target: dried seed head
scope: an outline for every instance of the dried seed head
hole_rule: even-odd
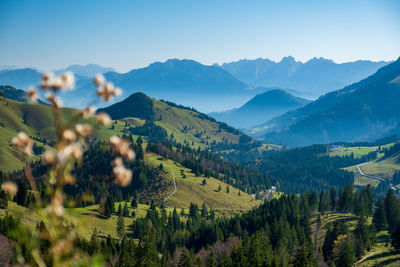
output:
[[[112,121],[108,114],[104,112],[101,112],[96,116],[99,123],[105,126],[106,126],[110,125]]]
[[[94,115],[96,110],[95,107],[91,106],[90,106],[86,108],[78,111],[80,115],[84,118],[86,118],[90,117]]]
[[[105,79],[103,75],[101,74],[97,74],[94,78],[93,80],[95,84],[99,86],[100,85],[102,85],[105,81]]]
[[[106,101],[108,101],[112,100],[114,96],[117,96],[122,94],[122,90],[118,88],[115,88],[113,84],[109,82],[110,83],[105,83],[99,86],[99,87],[97,90],[97,94]]]
[[[1,186],[2,190],[4,190],[7,195],[12,197],[13,196],[17,193],[18,189],[17,185],[15,183],[11,182],[4,182]]]
[[[63,134],[63,138],[68,142],[72,142],[76,140],[76,134],[72,131],[68,129],[64,131]]]
[[[48,164],[50,164],[54,163],[55,159],[55,153],[53,151],[47,150],[43,153],[42,157],[44,161]]]
[[[86,136],[90,135],[93,131],[93,129],[91,125],[87,124],[77,124],[75,127],[77,134],[81,136]]]
[[[127,169],[123,166],[117,166],[113,168],[113,173],[115,178],[114,182],[118,185],[124,187],[128,185],[131,181],[132,177],[132,171]]]
[[[28,97],[30,101],[35,102],[36,102],[38,98],[38,94],[36,89],[32,87],[28,89],[27,94]]]
[[[64,73],[60,76],[61,82],[61,89],[74,89],[75,82],[75,78],[73,73],[69,71]]]
[[[123,162],[122,158],[118,157],[112,162],[112,166],[116,167],[119,166],[123,166]]]
[[[58,98],[52,93],[47,93],[46,96],[47,101],[48,101],[56,108],[61,108],[62,106],[62,101]]]
[[[23,153],[28,156],[32,155],[33,143],[33,142],[29,137],[28,135],[23,132],[19,132],[17,136],[12,139],[12,144],[17,148]]]

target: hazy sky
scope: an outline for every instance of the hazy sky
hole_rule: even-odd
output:
[[[0,0],[0,65],[36,66],[47,71],[72,64],[96,63],[113,67],[119,71],[127,71],[132,68],[143,67],[154,61],[163,61],[169,58],[190,58],[205,64],[219,63],[246,58],[251,59],[261,57],[280,61],[283,56],[292,55],[298,60],[305,61],[315,56],[329,58],[339,62],[351,61],[359,59],[384,60],[393,60],[400,56],[400,0],[361,0],[271,1],[202,0],[162,1],[145,0],[141,1],[80,1]]]

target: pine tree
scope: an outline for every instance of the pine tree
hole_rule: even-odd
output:
[[[392,233],[395,229],[400,219],[400,212],[397,206],[396,199],[393,190],[390,189],[387,193],[385,198],[384,200],[386,213],[386,217],[389,231],[389,233]]]
[[[383,199],[379,199],[377,203],[377,205],[373,218],[373,222],[377,231],[381,231],[385,229],[386,229],[387,225],[386,213],[385,209],[385,205]]]
[[[318,205],[319,201],[318,200],[318,196],[317,191],[313,191],[311,195],[310,196],[309,204],[312,211],[316,211],[318,209]]]
[[[179,261],[178,266],[181,267],[190,267],[194,266],[194,260],[190,252],[185,248],[183,248],[182,252],[179,258]]]
[[[391,235],[392,245],[396,250],[400,250],[400,222],[398,222],[398,223]]]
[[[308,244],[308,242],[306,242],[297,250],[293,264],[295,265],[293,266],[310,267],[318,266],[316,258],[315,258],[312,245]]]
[[[207,267],[217,267],[217,263],[214,251],[212,248],[207,258]]]
[[[138,195],[136,190],[135,189],[131,204],[132,209],[133,208],[137,208],[138,206],[138,200],[137,202],[138,198]]]
[[[218,192],[220,192],[222,190],[221,185],[219,185],[217,191]]]
[[[333,211],[336,210],[336,199],[337,195],[336,188],[334,187],[332,187],[330,191],[331,203],[331,207]]]
[[[18,184],[18,190],[16,196],[16,200],[17,204],[21,206],[25,206],[27,205],[28,191],[28,186],[26,182],[23,180],[21,178]]]
[[[5,209],[8,207],[8,199],[7,195],[4,190],[1,190],[0,188],[0,208]]]
[[[226,193],[229,193],[230,191],[229,186],[227,186],[226,189]]]
[[[126,202],[123,207],[122,216],[124,217],[128,217],[129,215],[129,210]]]
[[[120,216],[122,216],[122,208],[121,203],[118,205],[118,209],[117,214]]]
[[[204,202],[201,209],[201,215],[203,218],[207,218],[208,216],[208,211],[206,206]]]
[[[117,226],[117,232],[120,238],[122,238],[125,234],[125,229],[124,218],[121,216],[118,217]]]

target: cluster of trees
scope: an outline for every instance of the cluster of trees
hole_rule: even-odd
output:
[[[132,162],[128,162],[127,165],[132,171],[135,178],[129,186],[122,188],[113,184],[112,169],[111,163],[115,157],[106,142],[98,142],[91,144],[83,156],[83,160],[81,165],[77,164],[73,172],[77,182],[73,185],[67,185],[64,190],[67,198],[66,201],[73,201],[76,206],[85,206],[99,203],[101,198],[107,198],[108,203],[120,202],[131,198],[134,192],[142,190],[148,187],[156,180],[159,175],[161,170],[147,165],[143,162],[144,154],[142,145],[144,143],[140,137],[134,142],[131,136],[123,136],[130,141],[136,155],[136,160]],[[25,173],[21,170],[9,174],[8,178],[17,182],[19,186],[19,190],[16,196],[18,205],[27,206],[33,201],[33,196],[30,192],[30,187],[26,182]],[[48,167],[40,161],[30,163],[33,175],[38,178],[37,180],[39,192],[44,200],[46,201],[45,189],[43,183],[41,183],[42,179],[48,172]],[[109,204],[110,209],[104,214],[108,217],[113,211],[113,205]]]
[[[323,145],[314,145],[307,147],[303,147],[287,150],[277,152],[262,159],[254,162],[251,166],[265,173],[270,177],[279,179],[281,191],[288,193],[294,193],[309,192],[313,190],[329,189],[332,186],[336,186],[345,185],[354,181],[354,174],[350,172],[341,169],[341,168],[361,163],[367,161],[371,155],[367,155],[360,158],[355,158],[354,155],[346,156],[337,156],[333,157],[329,156],[329,146]]]
[[[175,255],[179,254],[179,263],[188,262],[192,264],[201,261],[209,266],[217,263],[223,266],[236,266],[241,263],[245,266],[265,266],[288,265],[292,259],[301,262],[316,262],[313,252],[310,236],[310,226],[311,210],[308,204],[309,195],[305,194],[301,199],[294,195],[286,196],[267,202],[245,214],[229,219],[228,218],[216,219],[213,210],[208,210],[204,204],[200,210],[196,204],[191,204],[186,220],[175,210],[168,216],[165,209],[158,210],[152,204],[145,218],[137,219],[132,225],[133,237],[143,240],[151,236],[152,246],[156,251],[152,253],[143,252],[152,255],[162,254],[164,263],[173,260]],[[155,256],[152,261],[158,261]]]

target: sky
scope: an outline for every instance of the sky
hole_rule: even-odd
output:
[[[303,62],[315,57],[323,57],[332,59],[336,62],[346,62],[361,59],[367,59],[376,61],[397,59],[400,55],[400,0],[310,0],[296,1],[282,0],[278,1],[196,0],[173,0],[165,1],[145,0],[141,1],[125,0],[104,1],[100,0],[65,1],[21,0],[0,0],[0,65],[35,66],[42,70],[53,70],[73,64],[83,64],[94,63],[113,68],[121,72],[126,72],[133,68],[144,67],[155,61],[164,61],[170,58],[193,59],[205,64],[222,63],[241,59],[268,58],[279,62],[282,57],[290,55]]]

